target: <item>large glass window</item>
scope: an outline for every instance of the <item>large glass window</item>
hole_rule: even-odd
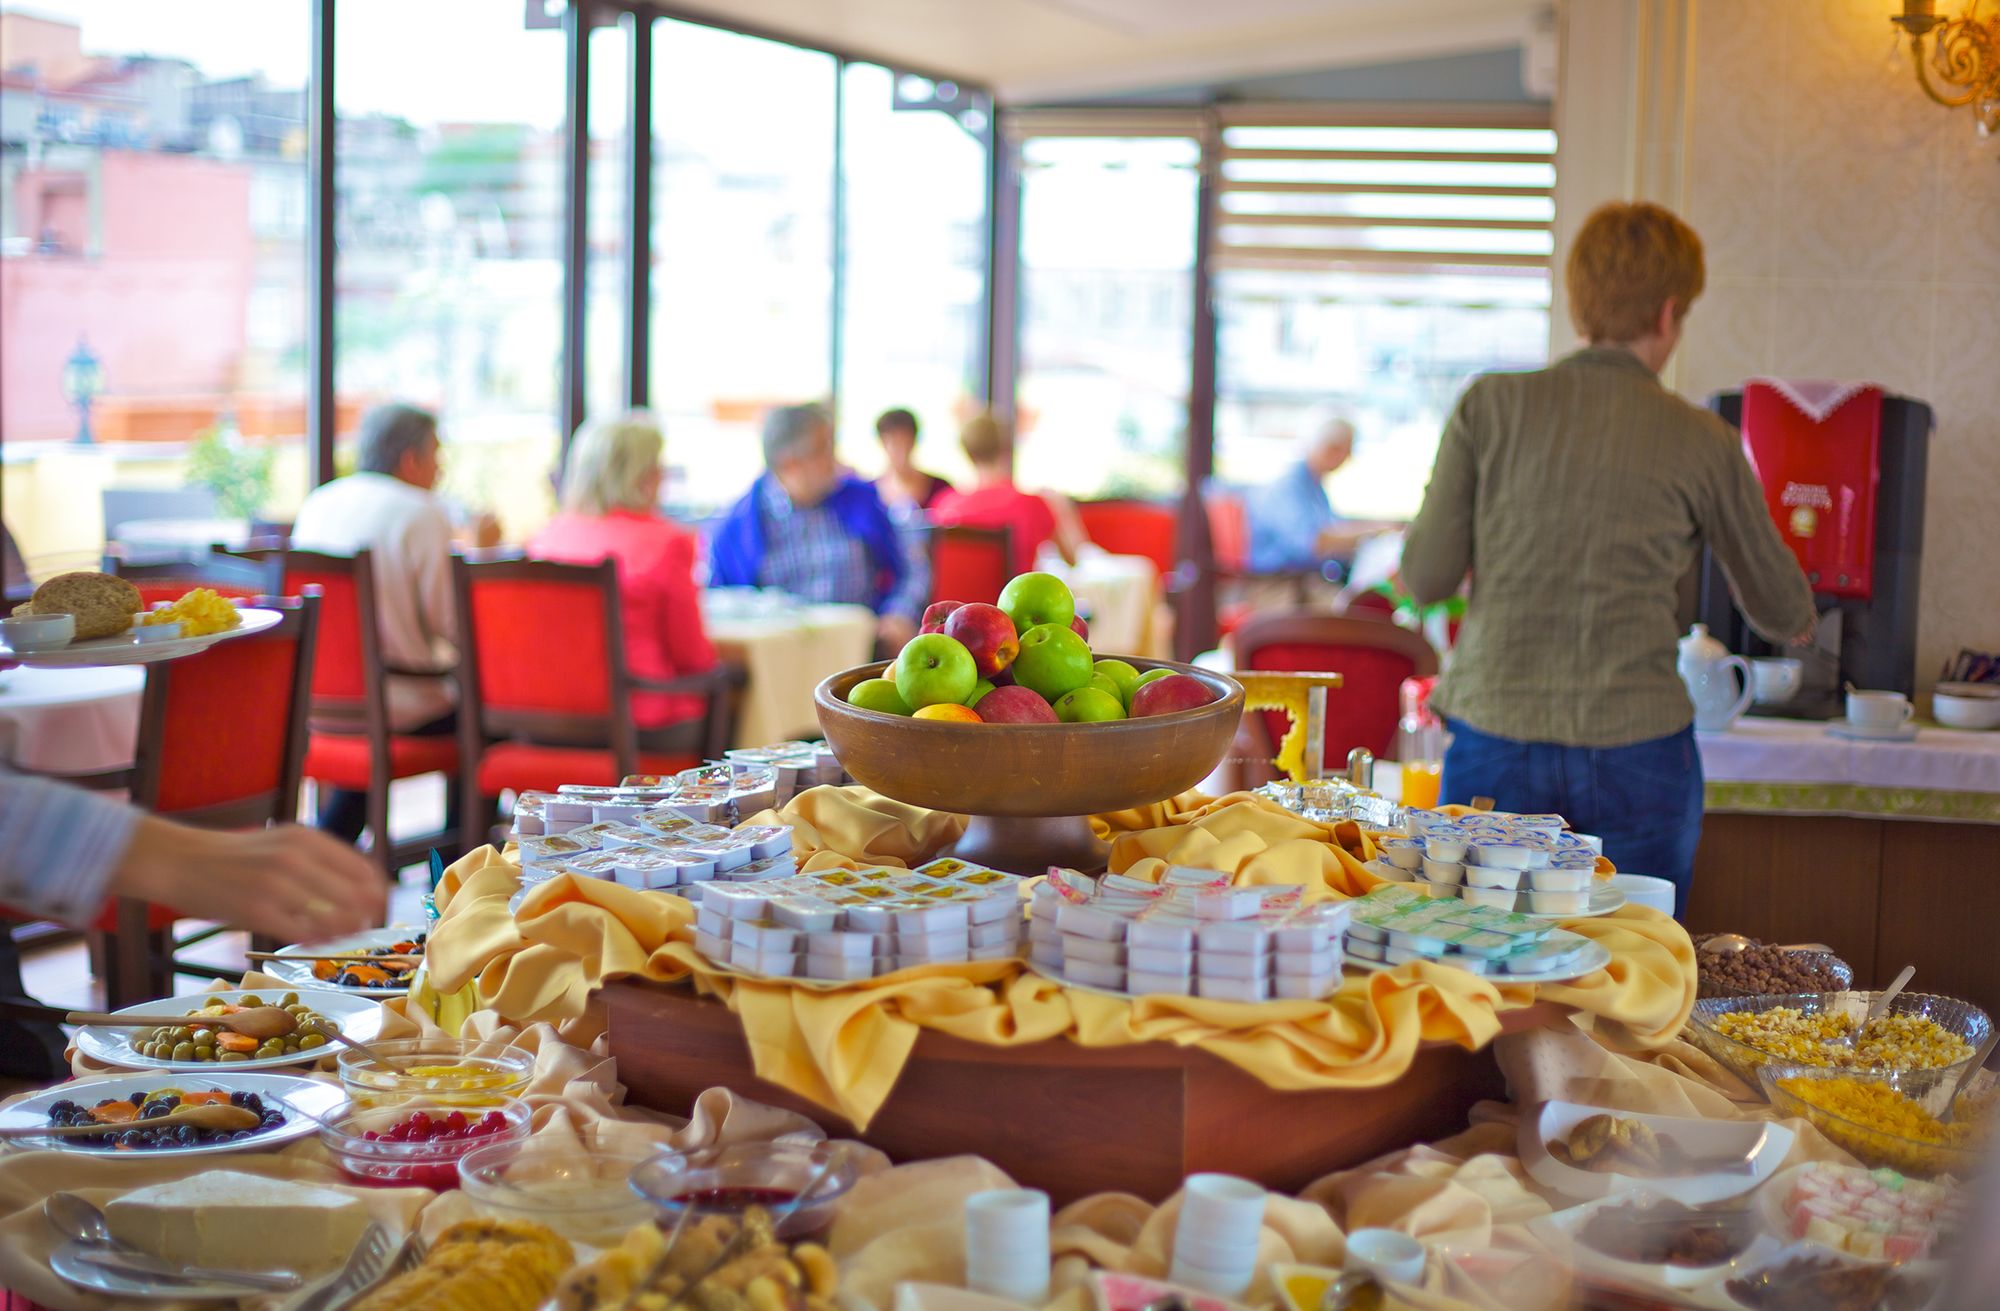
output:
[[[585,410],[590,414],[616,413],[625,409],[625,263],[629,170],[626,145],[630,128],[629,63],[631,24],[652,20],[624,13],[612,23],[593,29],[590,46],[589,154],[587,178],[587,245]]]
[[[986,149],[980,136],[991,110],[983,96],[956,105],[958,88],[856,62],[844,70],[843,144],[844,268],[839,390],[841,453],[853,466],[874,474],[882,465],[872,422],[887,407],[907,407],[920,418],[919,466],[954,478],[966,472],[955,431],[977,402],[983,289]]]
[[[1030,138],[1022,145],[1021,304],[1017,479],[1025,486],[1048,487],[1078,496],[1160,495],[1182,486],[1187,419],[1199,148],[1192,138]]]
[[[1245,125],[1225,129],[1215,263],[1219,336],[1217,424],[1217,477],[1237,485],[1267,481],[1300,456],[1303,444],[1336,416],[1350,420],[1357,434],[1353,458],[1327,481],[1336,510],[1356,518],[1408,518],[1419,506],[1444,420],[1467,381],[1481,371],[1538,366],[1546,359],[1553,135],[1545,129],[1505,127]]]
[[[369,404],[396,399],[437,409],[446,443],[443,494],[456,506],[496,511],[509,538],[517,540],[540,525],[551,509],[549,473],[560,449],[556,419],[561,341],[564,77],[563,36],[559,30],[526,28],[520,7],[473,0],[342,0],[337,9],[339,148],[337,163],[337,388],[344,421]]]
[[[307,185],[303,108],[309,45],[307,0],[213,0],[196,23],[184,9],[137,0],[36,0],[32,6],[0,5],[0,436],[4,436],[5,519],[37,576],[95,560],[105,544],[106,516],[197,520],[287,519],[305,491],[304,244]],[[129,510],[128,489],[166,493]],[[213,524],[194,536],[229,535]]]
[[[654,153],[651,399],[666,424],[670,500],[703,509],[734,500],[763,467],[758,438],[760,417],[771,405],[828,398],[831,393],[831,319],[835,61],[830,55],[663,18],[653,30],[653,111]]]

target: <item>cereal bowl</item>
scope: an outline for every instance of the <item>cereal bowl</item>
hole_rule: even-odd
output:
[[[570,1144],[545,1146],[522,1140],[503,1140],[476,1147],[458,1160],[457,1168],[462,1195],[481,1210],[497,1218],[542,1223],[573,1240],[601,1247],[613,1247],[628,1230],[649,1220],[650,1206],[627,1186],[631,1174],[658,1152],[646,1147],[586,1148]]]
[[[1860,991],[1703,998],[1695,1003],[1686,1032],[1690,1040],[1753,1086],[1758,1068],[1767,1063],[1833,1068],[1873,1070],[1927,1069],[1959,1074],[1991,1031],[1993,1023],[1984,1012],[1960,999],[1905,991],[1892,1001],[1886,1019],[1926,1019],[1955,1041],[1949,1050],[1876,1050],[1864,1045],[1854,1049],[1802,1034],[1763,1046],[1740,1040],[1723,1031],[1734,1023],[1728,1016],[1763,1017],[1780,1010],[1795,1011],[1802,1020],[1824,1024],[1818,1017],[1845,1016],[1851,1025],[1858,1025],[1880,993]]]
[[[1805,1119],[1864,1164],[1926,1177],[1948,1173],[1966,1179],[1985,1157],[1989,1126],[1975,1118],[1956,1118],[1947,1125],[1936,1120],[1951,1103],[1957,1079],[1937,1070],[1874,1072],[1783,1065],[1773,1062],[1758,1068],[1758,1080],[1771,1105],[1783,1115]],[[1959,1115],[1967,1115],[1962,1101]]]
[[[445,1038],[424,1038],[370,1042],[370,1052],[382,1057],[382,1064],[356,1049],[342,1048],[337,1061],[338,1075],[349,1097],[358,1103],[373,1104],[418,1098],[469,1107],[499,1104],[524,1090],[533,1072],[532,1054],[501,1042]]]

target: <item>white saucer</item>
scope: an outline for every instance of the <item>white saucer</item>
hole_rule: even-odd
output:
[[[1836,722],[1828,725],[1827,732],[1830,736],[1854,741],[1889,742],[1910,742],[1918,736],[1918,726],[1913,723],[1907,723],[1892,730],[1884,731],[1864,730],[1843,722]]]

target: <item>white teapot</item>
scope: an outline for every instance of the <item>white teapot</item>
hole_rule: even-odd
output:
[[[1685,684],[1695,712],[1694,725],[1697,731],[1727,731],[1747,708],[1753,697],[1751,667],[1745,658],[1731,653],[1699,623],[1678,644],[1677,671]],[[1731,684],[1728,672],[1734,669],[1741,692]]]

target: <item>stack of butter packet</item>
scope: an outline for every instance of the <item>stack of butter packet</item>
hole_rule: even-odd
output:
[[[1587,938],[1554,927],[1549,921],[1496,908],[1428,897],[1423,891],[1406,884],[1386,884],[1347,904],[1353,910],[1346,951],[1354,960],[1387,967],[1421,960],[1449,964],[1474,974],[1498,976],[1553,973],[1575,965],[1592,944]]]
[[[1299,887],[1234,887],[1224,871],[1173,866],[1155,884],[1113,873],[1094,879],[1071,870],[1052,869],[1031,895],[1030,960],[1064,981],[1134,995],[1167,994],[1236,1001],[1321,998],[1338,988],[1343,934],[1349,913],[1344,901],[1302,905]]]
[[[711,882],[690,892],[698,904],[695,949],[718,965],[765,976],[831,982],[863,980],[918,965],[1003,960],[1020,955],[1022,878],[947,856],[911,870],[885,868],[829,869],[740,883]]]
[[[781,806],[789,803],[798,793],[815,786],[836,786],[851,781],[831,748],[824,743],[787,741],[756,748],[733,749],[724,753],[728,762],[739,767],[771,768],[774,772],[775,805]]]
[[[1433,898],[1459,898],[1479,906],[1537,914],[1580,914],[1588,909],[1600,841],[1570,831],[1560,815],[1520,815],[1497,812],[1450,816],[1427,811],[1410,811],[1411,836],[1383,840],[1380,858],[1403,873],[1419,876],[1423,891]]]

